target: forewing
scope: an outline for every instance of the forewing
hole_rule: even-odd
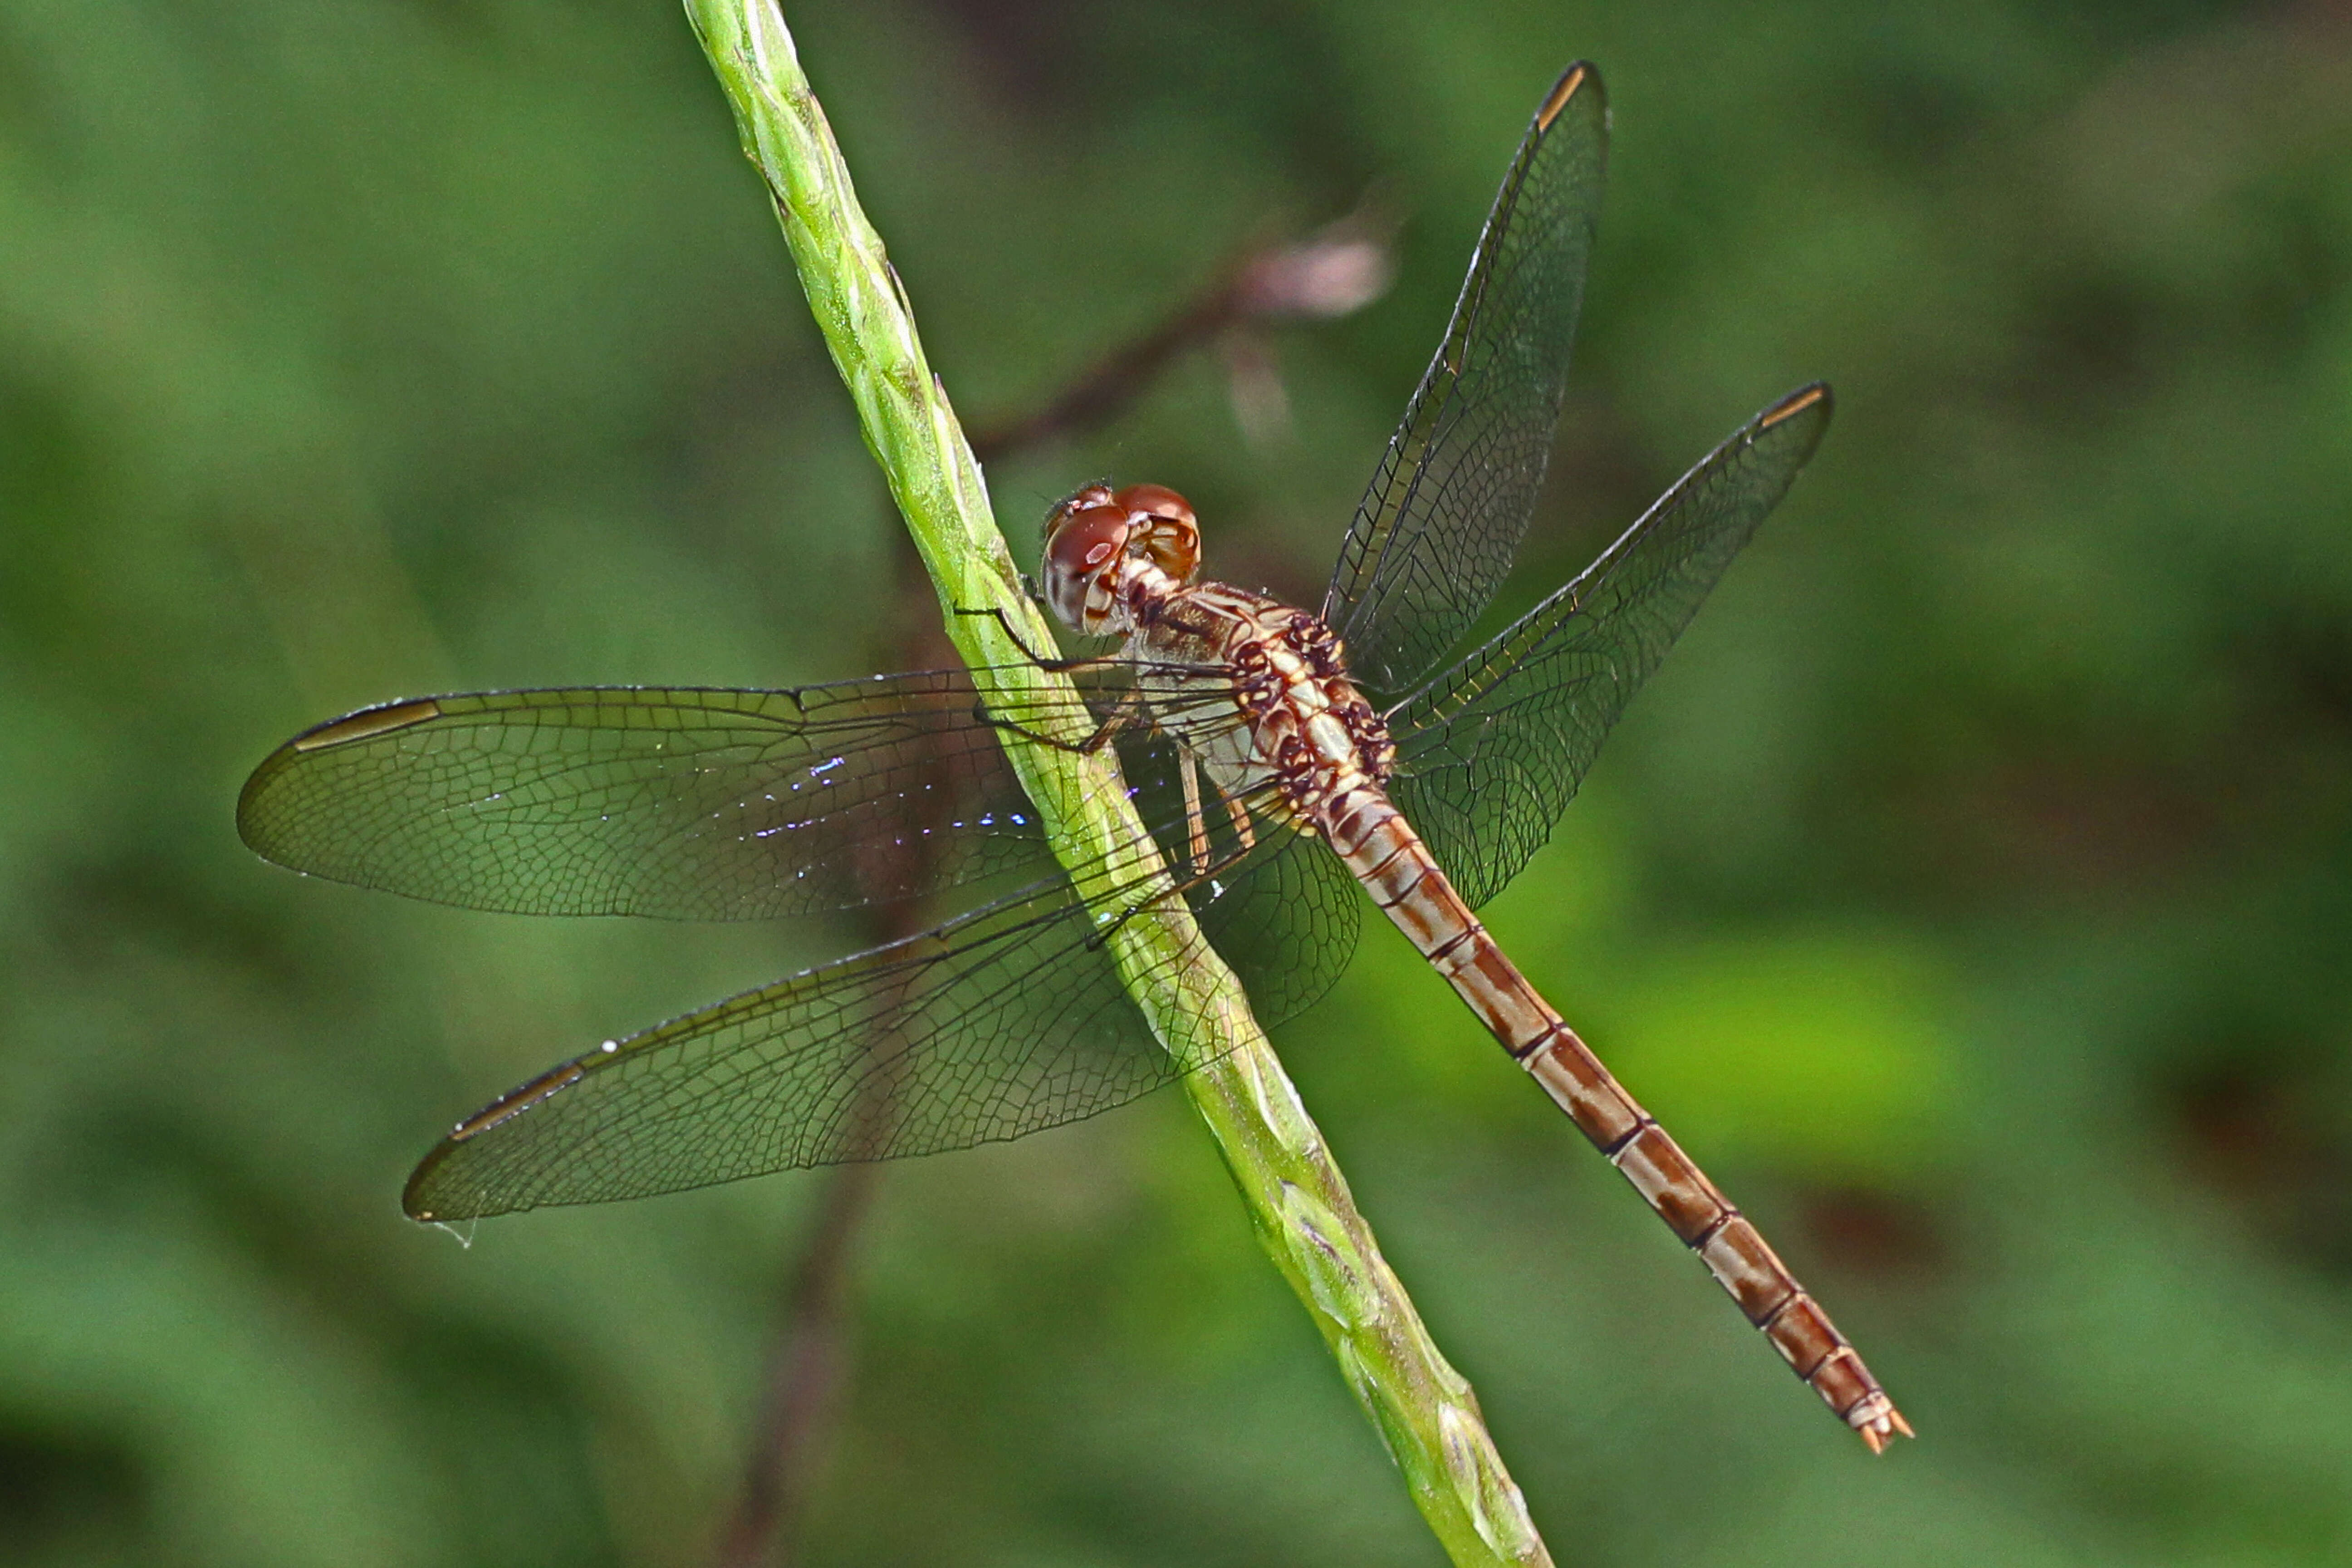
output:
[[[504,911],[749,920],[900,897],[1042,859],[1035,822],[966,673],[942,670],[780,691],[587,687],[447,696],[385,705],[319,726],[279,748],[254,773],[239,799],[239,833],[257,853],[296,870],[443,903]],[[1010,713],[991,716],[1043,726],[1043,712]]]
[[[1541,485],[1553,442],[1604,181],[1608,112],[1595,68],[1581,62],[1569,68],[1538,110],[1496,197],[1444,339],[1412,399],[1350,525],[1324,604],[1323,617],[1343,637],[1355,678],[1376,692],[1403,692],[1462,638],[1507,574]]]
[[[1400,763],[1389,788],[1474,908],[1496,894],[1544,843],[1624,708],[1817,447],[1832,414],[1830,389],[1818,383],[1790,395],[1753,418],[1683,478],[1585,572],[1391,715]]]

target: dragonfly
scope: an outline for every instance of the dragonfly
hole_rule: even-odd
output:
[[[1604,184],[1608,121],[1600,73],[1579,62],[1543,98],[1496,195],[1447,329],[1347,530],[1319,614],[1200,577],[1200,521],[1181,494],[1160,486],[1089,484],[1051,510],[1041,552],[1041,596],[1094,655],[1046,659],[1070,679],[1045,695],[982,666],[778,689],[579,688],[456,694],[384,703],[309,729],[265,759],[241,794],[237,823],[254,851],[298,871],[451,905],[500,911],[740,921],[914,900],[961,887],[977,905],[939,925],[744,993],[566,1060],[463,1120],[418,1165],[403,1197],[408,1215],[435,1222],[649,1195],[794,1168],[942,1152],[1025,1134],[1105,1111],[1206,1065],[1156,1037],[1122,987],[1106,928],[1181,902],[1193,935],[1230,964],[1269,1026],[1325,994],[1353,954],[1366,893],[1696,1257],[1805,1382],[1876,1452],[1911,1429],[1850,1342],[1762,1237],[1514,965],[1475,915],[1543,845],[1627,703],[1819,445],[1832,409],[1826,384],[1805,385],[1757,414],[1684,476],[1577,577],[1455,659],[1511,569],[1549,465]],[[1157,861],[1056,862],[1004,752],[1012,731],[1117,757],[1116,777],[1162,851]]]

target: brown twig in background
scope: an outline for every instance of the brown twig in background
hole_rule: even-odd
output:
[[[1250,330],[1282,322],[1335,319],[1360,309],[1384,292],[1391,278],[1393,221],[1375,192],[1352,212],[1303,240],[1252,247],[1228,266],[1211,288],[1168,316],[1160,325],[1108,353],[1054,398],[1025,417],[984,428],[971,439],[974,453],[984,466],[1041,445],[1096,429],[1120,414],[1182,355],[1223,339],[1234,340],[1237,401],[1246,426],[1250,398],[1263,396],[1271,363]],[[1242,379],[1252,372],[1261,377],[1253,387]]]
[[[771,1354],[759,1427],[719,1559],[724,1568],[754,1568],[790,1562],[797,1543],[798,1530],[851,1362],[847,1335],[848,1256],[874,1191],[878,1165],[866,1162],[831,1167],[796,1268],[782,1330]]]
[[[1385,291],[1391,278],[1393,222],[1373,195],[1354,211],[1301,241],[1252,246],[1223,270],[1218,282],[1149,332],[1105,356],[1036,412],[979,435],[971,445],[983,464],[1098,427],[1111,420],[1185,354],[1222,341],[1233,379],[1236,416],[1253,436],[1282,422],[1287,404],[1261,331],[1279,322],[1336,319],[1360,309]],[[767,1366],[761,1411],[718,1559],[722,1568],[777,1568],[794,1560],[812,1491],[854,1360],[849,1342],[849,1271],[857,1235],[876,1191],[879,1167],[868,1162],[829,1169],[791,1274],[793,1281]],[[877,649],[883,668],[929,669],[954,661],[939,627],[928,578],[910,550],[902,552],[894,634]],[[875,905],[867,935],[878,945],[919,930],[921,900]],[[944,804],[949,790],[909,793]],[[933,842],[930,835],[906,834],[909,845]],[[898,887],[920,882],[919,875],[894,879]]]
[[[826,1168],[808,1232],[790,1269],[791,1286],[768,1362],[760,1416],[745,1462],[741,1485],[718,1554],[720,1568],[771,1568],[792,1562],[853,1360],[848,1330],[849,1270],[856,1241],[878,1183],[878,1163],[856,1162]],[[873,650],[888,668],[931,668],[952,663],[954,655],[939,625],[927,575],[910,547],[900,552],[890,628]],[[874,946],[903,939],[921,929],[924,901],[917,897],[869,905],[866,935]],[[869,1080],[858,1120],[878,1128],[888,1121],[892,1080],[879,1074]],[[924,768],[938,788],[911,788],[904,797],[940,811],[950,808],[953,777],[934,762]],[[877,886],[919,885],[919,868],[876,868]],[[938,839],[927,831],[909,831],[895,836],[906,855],[919,856]]]

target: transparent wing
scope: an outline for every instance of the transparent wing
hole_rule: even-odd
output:
[[[1538,495],[1552,446],[1604,182],[1608,112],[1595,68],[1580,62],[1569,68],[1539,108],[1496,195],[1444,339],[1405,412],[1345,537],[1322,613],[1345,641],[1353,675],[1375,692],[1404,692],[1464,636],[1507,574]]]
[[[1034,699],[1020,712],[992,697],[985,711],[970,675],[960,670],[900,675],[787,690],[586,688],[447,696],[384,705],[319,726],[282,746],[257,768],[239,799],[238,830],[257,853],[297,870],[439,902],[502,911],[727,920],[757,919],[893,899],[1044,861],[1034,815],[1003,758],[997,726],[1009,721],[1039,730],[1072,718]],[[1203,689],[1204,715],[1218,693]]]
[[[1359,941],[1365,892],[1322,839],[1269,826],[1270,842],[1243,877],[1199,912],[1202,928],[1244,984],[1259,1023],[1269,1029],[1298,1015],[1327,994],[1350,963]]]
[[[1496,894],[1546,840],[1615,722],[1727,566],[1789,488],[1821,440],[1832,409],[1828,386],[1817,384],[1792,394],[1754,417],[1684,477],[1587,570],[1391,714],[1400,761],[1390,792],[1474,907]]]
[[[803,973],[585,1054],[502,1097],[437,1145],[411,1178],[404,1205],[418,1219],[460,1219],[535,1207],[638,1197],[798,1167],[931,1152],[1013,1138],[1095,1114],[1160,1087],[1203,1063],[1171,1057],[1153,1037],[1121,987],[1095,921],[1063,878],[1039,883],[922,935]],[[1315,859],[1338,864],[1319,843],[1265,824],[1252,850],[1220,845],[1221,864],[1186,891],[1206,931],[1276,964],[1306,960],[1265,997],[1267,1021],[1312,999],[1353,949],[1353,903],[1339,938],[1321,922],[1335,888]],[[1134,909],[1176,895],[1161,879],[1133,885]],[[1195,960],[1195,951],[1166,954],[1162,968]]]
[[[930,932],[786,978],[585,1055],[505,1096],[440,1143],[413,1174],[403,1202],[415,1218],[451,1219],[648,1195],[797,1167],[952,1149],[1020,1135],[1105,1110],[1169,1081],[1184,1068],[1159,1047],[1127,996],[1067,882],[1055,879]]]

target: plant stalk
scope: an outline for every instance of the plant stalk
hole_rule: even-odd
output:
[[[1247,1205],[1259,1241],[1308,1310],[1405,1479],[1417,1507],[1456,1565],[1549,1564],[1550,1560],[1490,1438],[1469,1384],[1442,1357],[1353,1203],[1345,1180],[1254,1017],[1236,979],[1202,939],[1181,899],[1169,898],[1109,929],[1105,946],[1157,1038],[1180,1060],[1208,1063],[1183,1079]],[[921,346],[903,287],[855,195],[849,174],[773,0],[686,0],[690,20],[731,104],[745,152],[765,179],[814,314],[940,599],[950,637],[992,694],[1040,712],[1034,700],[1067,687],[1032,656],[1055,645],[998,532],[978,466]],[[1084,755],[1006,731],[1000,737],[1062,860],[1090,903],[1144,874],[1166,878],[1157,849],[1119,784],[1108,748]],[[1074,700],[1066,734],[1047,733],[1051,742],[1084,739]]]

